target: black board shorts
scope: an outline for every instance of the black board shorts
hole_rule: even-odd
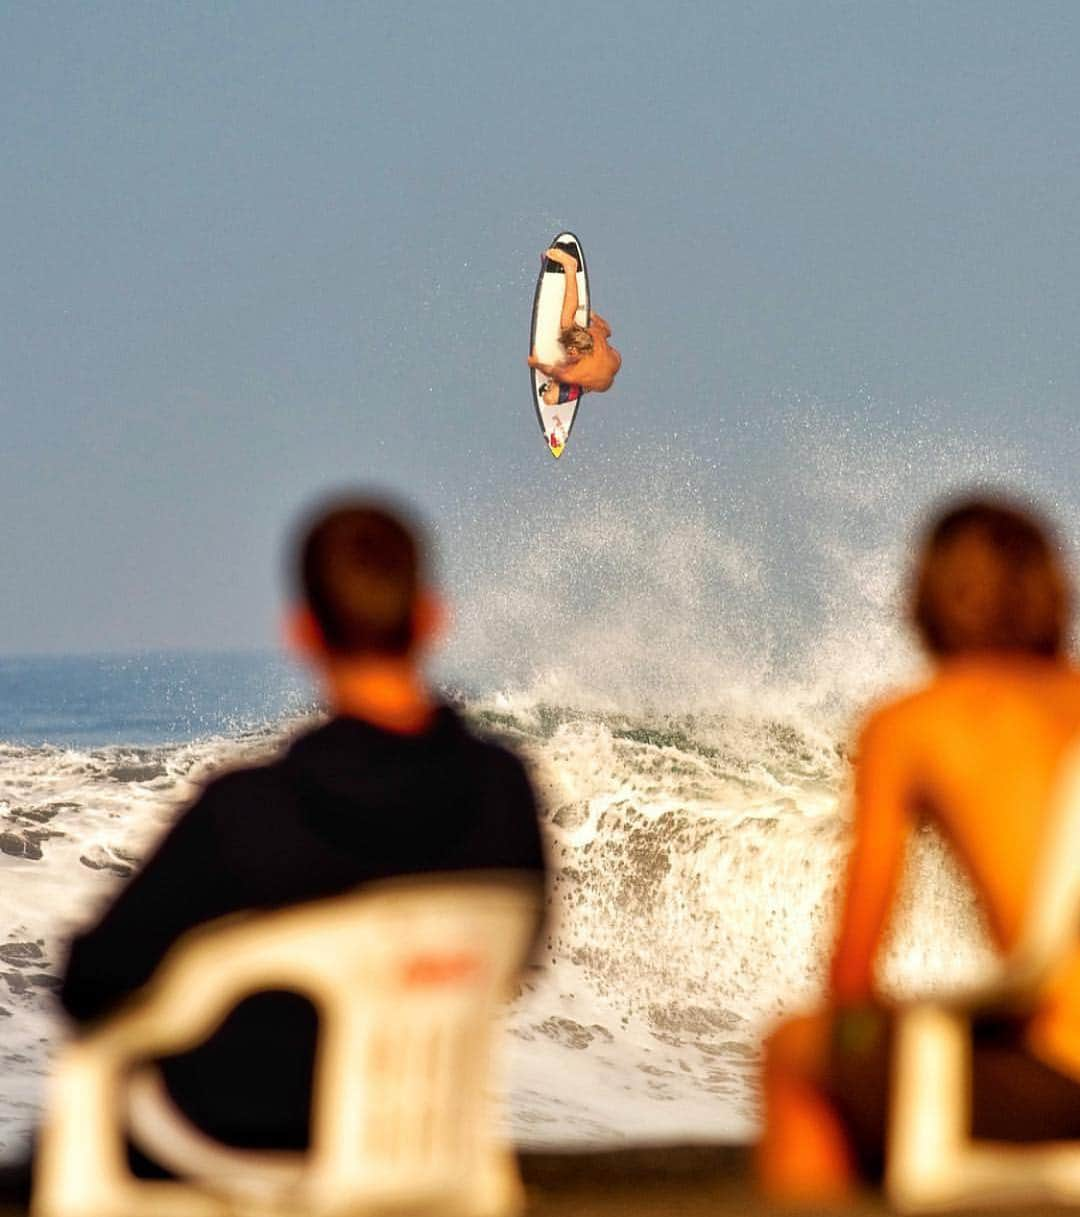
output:
[[[1025,1042],[1025,1022],[1014,1016],[983,1014],[974,1018],[971,1084],[972,1139],[1020,1143],[1080,1139],[1080,1083],[1034,1057]],[[871,1184],[879,1184],[883,1176],[890,1073],[895,1023],[894,1011],[879,1007],[861,1007],[835,1013],[832,1023],[825,1089],[845,1125],[861,1177]]]

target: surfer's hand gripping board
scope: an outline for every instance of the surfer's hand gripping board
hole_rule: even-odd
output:
[[[557,246],[550,247],[541,254],[541,259],[548,258],[562,265],[565,270],[572,269],[575,274],[578,268],[577,258]]]

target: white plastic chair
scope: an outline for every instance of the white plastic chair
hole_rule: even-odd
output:
[[[986,990],[951,1003],[920,1001],[898,1011],[893,1057],[886,1153],[885,1193],[896,1210],[912,1213],[985,1205],[1058,1203],[1080,1205],[1080,1142],[1006,1143],[971,1139],[971,1017],[975,1009],[993,1004],[1024,1010],[1053,968],[1076,946],[1080,925],[1080,747],[1073,747],[1062,764],[1057,786],[1055,818],[1033,884],[1033,899],[1014,950],[1004,959],[998,981]]]
[[[218,1217],[241,1214],[323,1215],[414,1212],[500,1217],[520,1209],[523,1195],[512,1152],[496,1132],[499,1112],[489,1093],[495,1013],[524,960],[539,911],[539,892],[529,881],[489,874],[379,883],[352,894],[279,911],[241,915],[192,932],[172,948],[148,986],[115,1014],[64,1049],[56,1066],[35,1167],[33,1217]],[[290,989],[311,998],[320,1016],[309,1152],[303,1154],[235,1150],[219,1144],[188,1123],[169,1101],[148,1060],[189,1049],[206,1038],[241,998],[266,989]],[[134,1179],[126,1164],[126,1136],[183,1178],[179,1182]]]

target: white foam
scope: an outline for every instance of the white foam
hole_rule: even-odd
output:
[[[514,1011],[514,1132],[526,1143],[747,1137],[757,1128],[757,1064],[762,1034],[780,1014],[819,1003],[848,836],[842,803],[846,769],[835,749],[795,734],[784,724],[734,719],[638,723],[572,716],[523,743],[549,808],[549,837],[556,866],[555,915],[544,975]],[[991,957],[975,901],[940,842],[924,834],[917,842],[909,869],[920,881],[906,894],[882,972],[886,990],[899,994],[979,975]]]
[[[35,1118],[50,1051],[65,1031],[47,985],[25,982],[31,976],[59,977],[63,969],[67,941],[75,930],[97,915],[139,859],[144,857],[206,777],[224,765],[241,763],[269,753],[277,743],[270,733],[254,733],[248,736],[145,748],[111,747],[84,750],[0,744],[0,873],[0,923],[5,927],[0,949],[22,942],[40,948],[40,957],[23,968],[0,961],[0,1002],[4,1048],[0,1094],[0,1151],[14,1152]]]

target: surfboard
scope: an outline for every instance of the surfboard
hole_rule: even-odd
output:
[[[537,282],[534,297],[529,348],[544,364],[558,364],[564,356],[558,341],[559,325],[564,297],[565,273],[561,265],[545,257]],[[533,402],[545,444],[553,457],[558,458],[563,454],[580,404],[580,394],[576,386],[561,386],[559,404],[549,405],[543,401],[544,388],[549,379],[537,369],[530,369]],[[578,324],[588,326],[590,318],[588,277],[584,255],[577,237],[570,232],[562,232],[551,241],[548,247],[559,246],[574,256],[578,264],[577,281],[579,304],[575,317]]]

